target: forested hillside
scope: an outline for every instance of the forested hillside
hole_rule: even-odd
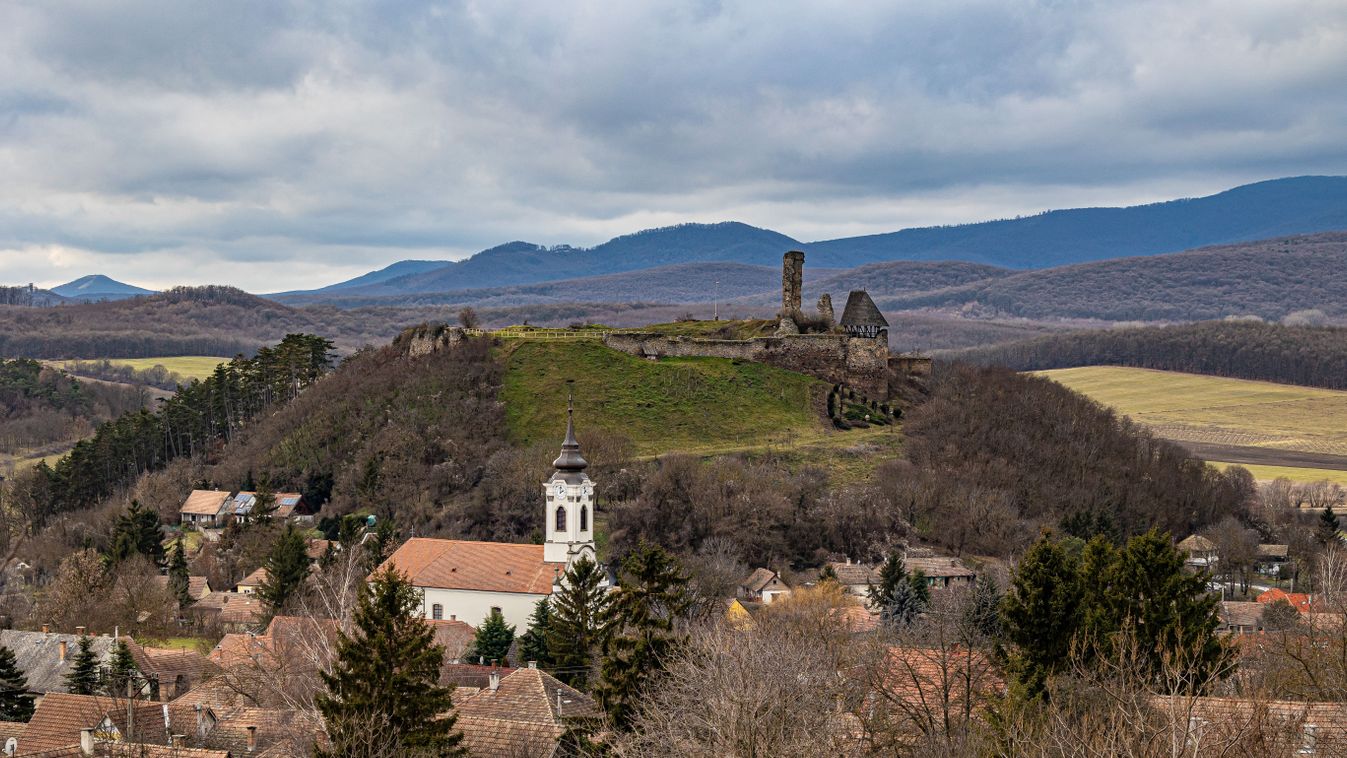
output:
[[[925,308],[956,309],[966,313],[1038,319],[1070,318],[1115,321],[1203,320],[1245,315],[1277,320],[1298,312],[1317,311],[1320,317],[1347,317],[1347,301],[1340,295],[1347,286],[1347,233],[1336,232],[1201,249],[1173,255],[1128,258],[1017,274],[919,294],[877,297],[877,304],[886,310]]]
[[[60,451],[77,440],[89,435],[99,423],[143,407],[150,397],[146,392],[134,386],[108,383],[82,383],[62,371],[46,367],[34,360],[20,359],[10,361],[0,360],[0,474],[4,474],[7,462],[23,457],[39,457]]]
[[[1144,327],[1073,332],[948,353],[947,357],[983,364],[996,364],[1023,371],[1094,365],[1118,365],[1279,382],[1334,389],[1347,389],[1347,328],[1296,327],[1248,321],[1223,321],[1161,327]]]

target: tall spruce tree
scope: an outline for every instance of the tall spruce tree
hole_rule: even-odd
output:
[[[193,601],[190,594],[190,577],[183,538],[179,536],[175,541],[173,551],[169,559],[168,568],[168,585],[180,608],[190,605]]]
[[[1338,542],[1341,527],[1338,517],[1334,511],[1332,505],[1327,505],[1321,515],[1315,533],[1317,539],[1322,545],[1334,544]]]
[[[1206,572],[1189,573],[1184,567],[1185,557],[1172,543],[1168,535],[1152,530],[1131,538],[1116,555],[1103,579],[1082,573],[1080,581],[1101,584],[1107,589],[1086,610],[1088,623],[1106,633],[1125,632],[1136,644],[1136,652],[1153,675],[1160,675],[1163,669],[1181,667],[1187,681],[1198,687],[1207,686],[1214,678],[1227,674],[1232,649],[1216,631],[1219,626],[1220,597],[1208,591]],[[1106,643],[1100,652],[1110,653],[1107,637],[1092,639],[1092,643]],[[1082,572],[1090,566],[1083,560],[1081,566]]]
[[[509,651],[515,639],[515,627],[507,624],[501,613],[493,610],[478,628],[475,635],[471,657],[482,659],[489,663],[494,662],[507,663]]]
[[[535,606],[534,610],[529,619],[529,625],[527,631],[519,637],[518,655],[522,661],[531,661],[544,668],[551,668],[554,664],[547,645],[547,636],[551,623],[551,604],[547,598],[543,598]]]
[[[103,689],[109,695],[115,697],[125,697],[129,695],[128,684],[138,689],[140,672],[128,645],[124,640],[118,639],[114,647],[103,683]]]
[[[133,500],[127,511],[118,516],[114,526],[109,553],[109,560],[114,564],[136,555],[145,556],[157,566],[163,566],[165,557],[159,519],[153,511],[143,508],[138,501]]]
[[[265,563],[266,576],[258,590],[258,595],[272,614],[279,613],[303,585],[308,576],[311,564],[307,551],[307,544],[302,533],[290,522],[276,541]]]
[[[619,584],[609,609],[608,634],[601,668],[602,682],[595,692],[611,721],[618,729],[628,727],[651,680],[661,673],[682,636],[674,629],[677,622],[686,617],[692,605],[687,586],[689,577],[673,556],[659,546],[641,541],[622,563]]]
[[[363,585],[353,621],[354,634],[338,633],[337,659],[331,673],[321,673],[327,689],[316,698],[316,706],[323,717],[330,740],[329,747],[315,751],[324,758],[364,755],[452,756],[464,754],[461,732],[456,732],[450,690],[438,685],[445,650],[434,642],[434,631],[421,617],[422,594],[403,576],[391,568],[374,575],[368,585]]]
[[[266,524],[270,522],[277,509],[275,495],[270,485],[264,482],[254,494],[254,503],[250,513],[251,519],[260,524]]]
[[[93,648],[93,638],[86,635],[79,637],[77,648],[71,660],[70,668],[65,677],[65,684],[69,693],[82,695],[93,695],[99,692],[101,684],[101,675],[99,662]]]
[[[1049,534],[1045,534],[1026,551],[1012,578],[1010,589],[1003,603],[1003,619],[1006,638],[1014,647],[1010,662],[1018,693],[1025,698],[1045,698],[1047,678],[1067,665],[1079,621],[1078,608],[1081,598],[1081,590],[1077,572],[1077,560]]]
[[[27,691],[28,685],[26,676],[18,666],[15,655],[10,648],[0,644],[0,721],[17,722],[27,722],[33,714],[35,697]]]
[[[551,618],[546,634],[547,646],[555,667],[555,677],[574,687],[583,689],[587,686],[597,653],[601,647],[605,636],[605,621],[610,600],[608,589],[602,586],[604,576],[602,568],[588,557],[582,557],[573,564],[565,575],[560,589],[552,594]]]
[[[1003,596],[995,580],[988,576],[978,576],[973,585],[971,598],[964,611],[963,621],[977,637],[987,640],[998,640],[1002,635],[1002,627],[1000,615],[1000,609]]]
[[[902,555],[896,551],[888,556],[879,569],[879,584],[871,584],[868,589],[868,596],[873,606],[879,609],[882,619],[901,625],[909,624],[926,609],[930,601],[930,591],[925,575],[920,571],[908,574]]]

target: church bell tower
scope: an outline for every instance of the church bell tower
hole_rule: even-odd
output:
[[[573,420],[573,404],[568,397],[567,428],[560,455],[554,462],[554,472],[543,485],[544,493],[546,534],[544,546],[544,558],[545,562],[570,564],[587,554],[591,560],[597,560],[593,535],[593,482],[585,472],[588,464],[581,454],[580,446],[575,436]]]

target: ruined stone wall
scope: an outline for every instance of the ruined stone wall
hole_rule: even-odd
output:
[[[933,358],[917,355],[896,355],[889,359],[890,366],[895,370],[901,373],[912,376],[927,376],[932,372]]]
[[[782,318],[793,317],[800,312],[802,299],[802,280],[805,255],[802,251],[791,251],[784,254],[783,259],[782,292]]]
[[[463,339],[464,333],[462,328],[440,324],[436,325],[426,325],[407,329],[394,340],[394,345],[399,348],[409,357],[423,356],[457,343]]]
[[[889,354],[884,341],[833,334],[760,337],[745,340],[722,340],[673,336],[651,333],[620,332],[607,335],[603,341],[611,348],[641,357],[716,357],[755,361],[814,376],[836,384],[845,384],[880,402],[888,399],[887,369]]]

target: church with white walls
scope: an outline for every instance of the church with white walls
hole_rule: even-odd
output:
[[[460,621],[477,627],[494,611],[499,613],[522,634],[538,601],[551,595],[558,588],[568,567],[584,556],[597,561],[593,532],[594,484],[586,472],[588,466],[574,432],[574,408],[568,403],[566,434],[552,474],[542,485],[546,536],[543,545],[425,538],[412,538],[399,547],[380,568],[395,566],[423,593],[423,616],[430,621]]]

